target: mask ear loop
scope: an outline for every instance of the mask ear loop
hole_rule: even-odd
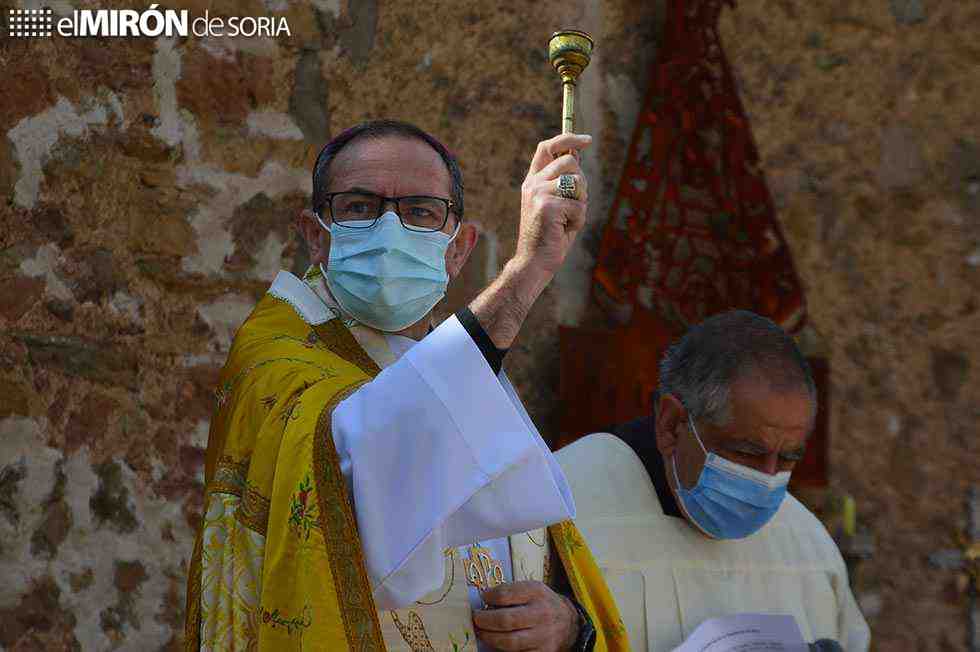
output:
[[[688,414],[688,420],[691,427],[693,433],[700,446],[707,457],[709,453],[706,449],[701,439],[691,416],[689,411]]]
[[[325,223],[320,215],[318,211],[314,211],[313,213],[321,227],[329,233],[332,233],[331,228]]]
[[[707,460],[709,454],[702,442],[692,419],[690,412],[688,411],[687,415],[689,424],[697,442],[704,452]],[[676,484],[679,490],[682,489],[686,491],[680,483],[676,468],[676,449],[672,458],[672,465]]]
[[[678,502],[688,521],[696,528],[710,538],[714,539],[717,538],[696,522],[696,521],[691,515],[684,500],[681,498]],[[672,459],[672,465],[678,496],[680,497],[682,492],[688,492],[693,491],[683,487],[680,482],[676,467],[676,449]],[[688,420],[695,437],[707,457],[708,453],[700,439],[691,417],[690,412],[688,412]],[[696,482],[695,488],[698,486]]]
[[[461,230],[462,220],[463,219],[457,220],[457,224],[447,244],[452,243],[455,239]]]
[[[333,236],[332,231],[330,227],[324,222],[319,212],[314,209],[313,213],[321,227]],[[323,267],[322,261],[318,266],[322,275],[325,281],[327,277],[326,271]]]

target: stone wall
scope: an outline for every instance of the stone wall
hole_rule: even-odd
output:
[[[964,526],[966,487],[980,484],[980,303],[980,96],[980,54],[975,37],[980,30],[980,4],[887,0],[810,3],[777,0],[742,4],[722,17],[722,37],[737,73],[781,221],[805,285],[811,321],[829,349],[833,395],[830,456],[833,487],[856,496],[860,520],[878,540],[874,558],[862,564],[857,582],[861,603],[872,626],[878,650],[966,650],[966,598],[954,574],[929,567],[928,554],[953,546],[955,530]]]
[[[290,222],[309,199],[309,167],[329,135],[363,119],[386,116],[410,120],[433,132],[460,156],[467,183],[468,218],[480,225],[481,244],[443,311],[467,302],[496,272],[514,249],[521,183],[534,145],[560,128],[560,88],[544,53],[548,34],[565,25],[589,29],[599,45],[582,87],[582,129],[597,137],[584,163],[593,183],[590,225],[558,280],[536,307],[506,365],[545,435],[557,422],[557,323],[579,323],[587,310],[590,263],[632,131],[663,13],[657,4],[616,0],[534,3],[202,0],[172,4],[214,16],[286,16],[292,35],[251,39],[14,39],[1,36],[0,65],[5,83],[0,113],[0,649],[179,649],[185,573],[201,498],[201,470],[215,379],[236,329],[279,268],[302,270],[306,258]],[[744,4],[723,18],[723,40],[735,66],[784,225],[805,283],[814,325],[830,346],[835,394],[832,461],[835,486],[857,495],[861,518],[878,535],[879,551],[863,573],[861,595],[881,650],[960,650],[964,603],[949,586],[954,576],[929,570],[924,556],[950,543],[965,485],[980,482],[977,437],[977,289],[980,282],[980,141],[976,121],[979,12],[971,3],[930,3],[920,20],[914,2],[807,3],[783,0]],[[144,8],[118,2],[51,1],[57,16],[78,8]],[[40,5],[0,0],[0,11]]]
[[[280,267],[302,271],[307,258],[290,222],[309,199],[311,166],[319,148],[332,134],[365,118],[394,117],[414,122],[438,135],[463,160],[469,218],[481,228],[481,245],[443,312],[464,304],[493,277],[514,248],[521,183],[536,142],[559,131],[561,89],[545,53],[550,32],[588,20],[597,37],[613,43],[621,75],[643,76],[626,45],[641,51],[652,11],[634,12],[627,22],[625,1],[594,3],[377,2],[373,0],[201,2],[180,3],[197,16],[285,16],[292,33],[274,39],[7,38],[5,18],[0,60],[6,87],[0,106],[0,619],[0,649],[178,649],[184,612],[185,571],[201,502],[202,465],[216,377],[237,327]],[[541,300],[507,364],[546,433],[555,393],[557,350],[554,338],[556,292]],[[137,8],[122,2],[52,2],[56,18],[76,8]],[[0,2],[0,10],[39,7],[41,3]]]

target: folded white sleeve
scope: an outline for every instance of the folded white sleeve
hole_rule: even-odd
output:
[[[402,608],[441,586],[444,580],[444,549],[546,526],[576,516],[572,495],[559,465],[538,433],[506,377],[496,378],[472,339],[456,318],[452,316],[394,363],[337,406],[332,416],[333,436],[353,504],[373,594],[379,609]]]

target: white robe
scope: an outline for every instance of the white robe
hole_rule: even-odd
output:
[[[513,580],[507,535],[529,531],[575,517],[575,507],[570,489],[555,458],[539,434],[504,373],[496,377],[473,340],[455,317],[450,317],[420,342],[348,323],[354,336],[383,371],[334,408],[331,430],[352,500],[372,591],[379,611],[404,607],[444,585],[444,549],[482,542],[502,563],[507,581]],[[324,323],[339,312],[321,277],[305,283],[287,272],[281,272],[269,292],[289,302],[309,324]],[[483,605],[475,588],[470,594],[474,606]]]
[[[714,617],[746,612],[793,614],[806,641],[828,638],[838,641],[847,652],[866,652],[871,634],[849,588],[846,568],[835,544],[821,523],[794,498],[788,494],[774,518],[758,532],[741,540],[711,540],[694,529],[686,520],[664,514],[654,487],[640,459],[626,443],[609,433],[597,433],[581,439],[555,453],[572,488],[578,512],[575,522],[587,542],[615,598],[634,651],[666,652],[681,644],[701,622]]]

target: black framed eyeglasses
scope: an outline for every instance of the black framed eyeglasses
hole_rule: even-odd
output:
[[[451,199],[429,196],[414,196],[388,197],[367,192],[355,191],[326,193],[324,207],[332,222],[344,228],[364,229],[373,227],[384,212],[385,206],[389,203],[396,204],[396,212],[403,227],[409,230],[419,232],[438,232],[444,228],[454,204]]]

